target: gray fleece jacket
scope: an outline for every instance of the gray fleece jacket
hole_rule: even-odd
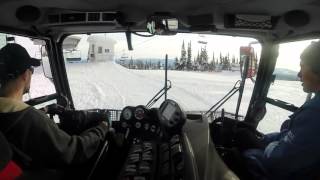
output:
[[[99,148],[99,146],[103,141],[109,128],[105,124],[101,124],[85,131],[79,135],[75,135],[71,136],[59,128],[55,122],[42,112],[22,102],[16,101],[11,99],[0,97],[0,130],[11,144],[31,158],[31,165],[46,167],[60,167],[64,165],[78,164],[85,162],[91,158]]]

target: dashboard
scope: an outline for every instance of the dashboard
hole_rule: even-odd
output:
[[[186,120],[186,116],[180,106],[175,102],[171,100],[168,100],[161,104],[160,108],[153,108],[149,109],[144,106],[140,105],[135,107],[131,106],[127,106],[122,110],[119,123],[116,129],[118,133],[122,133],[126,139],[131,140],[140,140],[144,141],[149,140],[158,140],[167,139],[176,134],[179,134]]]
[[[185,141],[185,138],[182,133],[182,129],[186,121],[186,115],[180,106],[174,100],[165,100],[159,108],[153,108],[149,109],[142,105],[136,106],[128,106],[123,109],[120,116],[120,121],[113,125],[117,133],[123,136],[127,145],[127,149],[123,164],[122,164],[116,179],[121,180],[154,180],[169,179],[173,180],[194,179],[193,176],[186,176],[185,171],[193,167],[193,165],[190,159],[192,157]],[[188,172],[192,172],[196,170],[191,170]]]

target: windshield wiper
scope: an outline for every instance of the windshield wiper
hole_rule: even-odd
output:
[[[206,115],[212,111],[213,113],[215,112],[228,100],[238,91],[239,91],[241,82],[241,80],[238,80],[234,85],[232,89],[221,99],[208,110],[205,114]]]
[[[164,86],[151,100],[147,103],[146,107],[149,108],[153,106],[162,96],[166,94],[166,93],[171,87],[171,81],[169,80],[167,80],[167,85]]]
[[[149,101],[146,106],[148,108],[152,107],[164,94],[165,96],[165,101],[167,98],[167,92],[171,87],[171,82],[172,81],[168,80],[168,56],[166,53],[165,58],[165,78],[164,83],[165,81],[164,87]],[[168,84],[169,81],[169,86]]]

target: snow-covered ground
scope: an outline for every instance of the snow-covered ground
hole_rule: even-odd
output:
[[[103,108],[112,109],[122,109],[126,106],[146,105],[149,100],[164,86],[164,70],[135,70],[127,69],[119,65],[112,62],[105,62],[101,63],[70,63],[66,64],[67,72],[74,103],[77,109]],[[168,92],[168,98],[173,99],[179,103],[187,111],[205,111],[222,98],[234,85],[236,81],[240,79],[239,72],[198,72],[176,71],[168,71],[168,78],[172,83],[172,87]],[[281,123],[290,113],[268,104],[268,111],[266,116],[259,126],[259,130],[265,132],[278,131]],[[300,83],[294,82],[284,81],[278,84],[276,82],[271,88],[277,99],[285,100],[292,99],[290,95],[298,96],[302,96]],[[54,87],[50,81],[35,73],[32,82],[32,86],[38,88],[31,88],[31,97],[40,94],[49,94],[54,92]],[[240,110],[240,114],[245,115],[254,85],[250,80],[247,79]],[[235,112],[238,96],[237,92],[223,107],[226,111]],[[161,99],[155,106],[159,106],[163,99]],[[277,87],[285,87],[280,90],[276,91]],[[298,105],[304,103],[297,100]]]

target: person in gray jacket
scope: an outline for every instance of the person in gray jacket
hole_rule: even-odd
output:
[[[29,91],[30,87],[31,77],[33,73],[33,67],[40,66],[40,61],[30,57],[27,51],[20,45],[12,43],[7,45],[0,50],[0,130],[5,136],[8,141],[18,152],[22,152],[27,158],[31,166],[35,166],[52,168],[84,163],[88,161],[99,150],[100,146],[104,140],[109,129],[108,124],[101,121],[78,135],[71,135],[60,129],[55,122],[51,119],[43,112],[28,105],[23,102],[23,95]]]

